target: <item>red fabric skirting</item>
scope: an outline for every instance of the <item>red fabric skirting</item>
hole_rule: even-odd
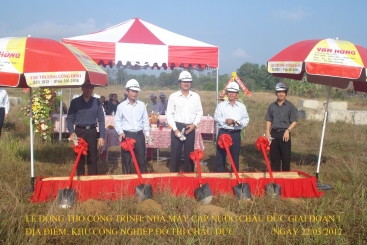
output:
[[[72,183],[72,188],[76,190],[78,201],[85,201],[89,199],[104,200],[114,200],[129,196],[135,196],[135,187],[141,184],[136,175],[132,175],[120,175],[98,176],[92,176],[82,177],[78,181],[76,176]],[[192,173],[178,173],[176,174],[170,173],[143,174],[144,182],[153,186],[153,192],[163,192],[167,191],[176,196],[184,196],[193,197],[195,189],[199,187],[198,178]],[[323,192],[318,191],[316,184],[316,178],[300,171],[292,171],[293,175],[298,174],[299,178],[274,178],[275,183],[281,185],[281,197],[287,197],[298,198],[321,197]],[[53,200],[56,198],[58,190],[66,188],[69,177],[60,177],[55,180],[49,180],[45,177],[38,177],[36,181],[35,192],[31,198],[31,202],[43,202]],[[212,177],[219,175],[215,173],[203,173],[203,184],[208,183],[214,195],[229,194],[233,194],[232,186],[239,185],[235,178]],[[241,178],[242,183],[249,183],[251,192],[255,196],[263,196],[265,191],[265,186],[271,182],[270,178]],[[246,175],[250,173],[239,173]]]

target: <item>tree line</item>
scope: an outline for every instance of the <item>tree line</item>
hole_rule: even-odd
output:
[[[276,83],[283,81],[289,86],[289,92],[295,95],[310,97],[315,97],[324,96],[327,90],[327,86],[317,85],[303,80],[303,81],[274,77],[268,73],[266,65],[261,65],[254,63],[246,62],[239,67],[236,71],[239,77],[245,85],[251,92],[270,91],[274,91]],[[177,81],[179,74],[183,69],[175,69],[161,72],[159,75],[135,74],[128,74],[129,69],[121,67],[117,69],[106,69],[109,79],[109,85],[125,85],[129,79],[135,79],[139,82],[141,87],[145,89],[152,90],[165,88],[170,89],[177,89]],[[216,91],[216,84],[217,70],[213,69],[214,70],[205,70],[201,71],[189,70],[192,75],[194,81],[191,87],[195,90],[212,91]],[[219,74],[218,81],[219,91],[222,90],[230,78],[232,74]],[[331,96],[343,98],[344,94],[346,97],[346,92],[334,89],[333,90]]]

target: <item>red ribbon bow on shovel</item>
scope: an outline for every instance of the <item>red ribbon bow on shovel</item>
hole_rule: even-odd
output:
[[[123,150],[127,151],[131,150],[130,149],[131,146],[131,149],[135,149],[134,148],[136,141],[136,140],[132,138],[127,138],[126,136],[125,140],[120,143],[121,146]],[[130,147],[129,146],[130,144]]]
[[[218,143],[220,147],[224,149],[228,148],[233,144],[232,139],[229,134],[222,134],[220,137],[219,141]]]
[[[274,180],[270,164],[268,157],[266,153],[266,151],[269,151],[270,149],[270,143],[268,139],[266,137],[262,136],[263,137],[259,137],[256,142],[256,146],[258,149],[258,150],[262,151],[264,157],[269,173],[271,181],[274,183]]]
[[[266,152],[269,152],[270,150],[270,143],[268,139],[264,136],[260,137],[259,137],[256,142],[256,146],[259,151],[263,150],[262,149],[263,146],[265,150],[266,148]]]
[[[190,153],[190,158],[195,162],[197,160],[201,160],[204,156],[204,154],[202,150],[198,149],[196,149],[196,150]]]
[[[81,150],[83,155],[87,155],[88,145],[88,143],[82,138],[78,138],[78,145],[72,144],[74,145],[72,145],[74,152],[78,154]]]

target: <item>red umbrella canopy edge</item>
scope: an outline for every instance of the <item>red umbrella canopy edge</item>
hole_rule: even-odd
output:
[[[107,75],[102,68],[81,51],[70,45],[64,44],[51,39],[27,37],[22,38],[4,38],[0,39],[0,86],[15,87],[70,87],[79,86],[85,82],[85,80],[90,80],[92,84],[103,86],[107,85]]]

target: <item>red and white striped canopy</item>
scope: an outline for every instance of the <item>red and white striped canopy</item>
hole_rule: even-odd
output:
[[[218,47],[177,34],[166,30],[142,20],[138,18],[134,18],[99,32],[68,38],[63,38],[62,42],[70,44],[81,50],[94,60],[96,63],[104,65],[121,65],[133,68],[151,67],[164,68],[171,68],[178,67],[202,69],[209,68],[218,68]]]

